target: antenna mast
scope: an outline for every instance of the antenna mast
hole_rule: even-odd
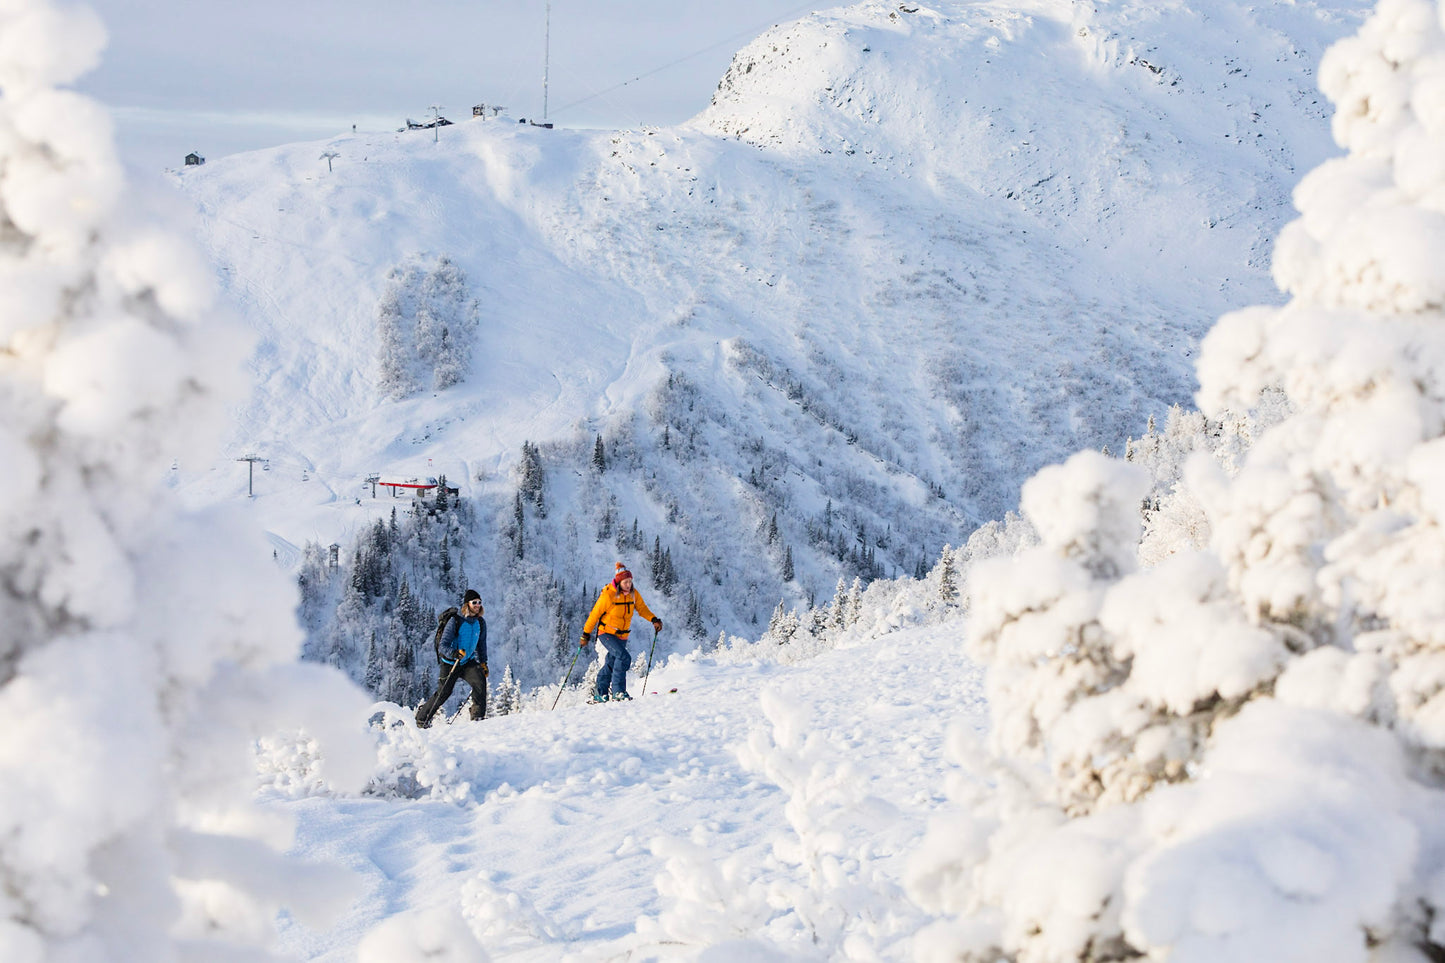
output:
[[[548,95],[550,60],[550,0],[547,1],[545,9],[544,48],[544,70],[543,85],[544,89],[543,118],[545,122],[548,118]]]

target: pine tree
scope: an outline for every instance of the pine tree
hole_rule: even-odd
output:
[[[522,451],[520,491],[523,498],[538,506],[542,504],[545,482],[545,475],[541,464],[539,448],[524,440]]]
[[[596,437],[592,459],[592,466],[599,473],[605,472],[607,468],[607,463],[603,439],[599,432]]]
[[[684,627],[689,637],[696,639],[702,639],[706,633],[702,618],[701,608],[695,592],[689,588]]]
[[[952,547],[945,545],[936,567],[937,577],[937,598],[945,604],[952,604],[958,599],[958,590],[955,552]]]
[[[371,631],[365,653],[363,683],[367,690],[380,697],[384,675],[381,654],[378,648],[378,641],[375,631]]]
[[[559,666],[569,664],[575,643],[571,627],[574,622],[569,621],[565,606],[565,588],[559,584],[559,596],[553,611],[552,635],[553,641],[553,662]],[[580,616],[576,621],[581,622]]]
[[[835,587],[835,593],[828,608],[827,619],[827,626],[834,629],[841,629],[846,627],[849,607],[847,600],[848,590],[843,578],[839,577]]]
[[[419,601],[411,591],[408,578],[403,576],[395,607],[395,642],[392,660],[396,682],[391,700],[404,705],[412,704],[415,692],[422,687],[422,680],[418,678],[417,649],[426,631],[426,616]]]
[[[410,590],[408,577],[403,576],[397,594],[394,610],[405,627],[410,628],[414,615],[416,604]]]
[[[784,599],[780,599],[770,618],[765,636],[781,645],[787,640],[782,637],[782,627],[786,612]]]
[[[365,596],[365,572],[361,547],[359,545],[354,551],[350,583],[351,590],[358,595]]]
[[[794,581],[795,575],[792,547],[790,545],[785,548],[785,552],[781,576],[785,583]]]
[[[513,714],[521,709],[521,693],[520,686],[514,678],[510,662],[505,667],[494,699],[490,702],[491,708],[489,714],[502,715]]]
[[[450,551],[450,533],[444,535],[440,548],[438,565],[439,569],[441,586],[449,593],[453,591],[452,568],[452,561]]]

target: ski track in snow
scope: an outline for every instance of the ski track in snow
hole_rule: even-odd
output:
[[[338,963],[352,958],[355,941],[370,923],[398,912],[461,903],[464,914],[488,916],[487,900],[500,901],[509,924],[483,940],[494,959],[525,961],[622,958],[685,958],[698,948],[644,946],[635,932],[637,919],[663,910],[654,881],[663,864],[647,848],[655,837],[689,838],[714,854],[745,858],[756,877],[767,877],[773,840],[791,833],[784,811],[788,794],[742,766],[735,751],[755,727],[772,730],[760,707],[759,693],[771,688],[830,741],[829,758],[855,766],[871,794],[896,810],[896,817],[847,845],[865,851],[896,883],[929,819],[945,807],[943,746],[947,729],[958,723],[983,728],[982,674],[960,654],[957,623],[897,633],[830,651],[797,665],[676,660],[654,672],[644,697],[639,676],[630,681],[636,700],[629,705],[563,705],[554,712],[530,712],[441,727],[420,734],[472,781],[464,803],[362,798],[274,802],[300,819],[296,852],[304,858],[339,860],[362,875],[367,894],[342,924],[319,934],[292,922],[283,927],[283,950],[303,958]],[[581,689],[565,693],[564,702],[581,702]]]

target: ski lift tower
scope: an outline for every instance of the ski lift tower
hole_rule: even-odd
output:
[[[248,497],[254,497],[253,483],[255,462],[264,461],[263,457],[253,454],[249,454],[235,460],[239,462],[248,462]]]

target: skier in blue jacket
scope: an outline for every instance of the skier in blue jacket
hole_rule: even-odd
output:
[[[420,728],[428,728],[435,714],[450,697],[458,678],[467,682],[471,688],[470,720],[485,718],[487,681],[488,674],[486,640],[487,633],[480,596],[474,589],[466,589],[461,606],[450,615],[437,640],[437,654],[440,664],[440,678],[438,690],[417,709],[416,722]]]

